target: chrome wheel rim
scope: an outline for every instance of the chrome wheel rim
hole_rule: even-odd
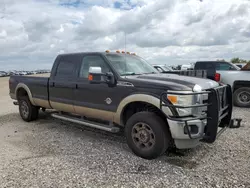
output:
[[[145,123],[141,122],[139,122],[134,125],[132,129],[132,136],[134,144],[139,148],[143,150],[147,150],[152,148],[155,144],[155,135],[153,131],[149,125]]]
[[[238,100],[242,103],[246,104],[250,103],[250,93],[246,91],[243,91],[239,93],[238,96]]]
[[[20,109],[21,107],[21,113],[24,118],[28,118],[29,114],[29,109],[28,105],[26,101],[22,101],[21,104]]]

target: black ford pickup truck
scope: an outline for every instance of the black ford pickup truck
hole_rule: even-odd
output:
[[[230,85],[221,85],[213,80],[170,74],[161,74],[142,58],[134,54],[107,51],[101,52],[61,54],[56,57],[50,76],[46,77],[18,76],[11,76],[9,80],[9,87],[10,97],[14,100],[14,104],[19,105],[19,113],[23,120],[29,122],[38,118],[38,114],[40,109],[48,111],[52,117],[116,133],[123,128],[129,146],[134,154],[146,159],[153,159],[164,153],[168,148],[173,146],[180,149],[193,148],[202,142],[213,143],[220,134],[230,125],[232,113],[232,95]]]

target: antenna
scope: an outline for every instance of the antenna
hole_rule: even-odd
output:
[[[125,37],[125,79],[126,77],[127,67],[126,56],[127,52],[126,51],[126,31],[124,31]]]

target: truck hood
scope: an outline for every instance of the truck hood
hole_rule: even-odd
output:
[[[195,77],[178,75],[176,74],[164,74],[158,73],[160,74],[153,74],[139,75],[126,77],[133,80],[144,81],[148,83],[150,83],[158,85],[164,85],[170,87],[169,89],[176,90],[192,90],[193,88],[196,84],[200,86],[202,89],[203,90],[212,88],[220,86],[219,85],[219,84],[213,80]]]

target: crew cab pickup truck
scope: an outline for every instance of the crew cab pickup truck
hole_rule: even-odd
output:
[[[213,143],[217,138],[230,124],[232,113],[232,95],[230,85],[223,85],[212,80],[172,74],[162,74],[155,70],[155,68],[137,55],[128,53],[114,52],[105,51],[107,52],[89,52],[66,54],[61,54],[56,57],[49,77],[15,76],[11,76],[9,80],[9,87],[10,97],[14,100],[14,104],[19,105],[19,112],[22,119],[27,122],[37,120],[39,111],[41,109],[55,118],[88,126],[103,130],[109,131],[114,133],[123,130],[126,137],[127,143],[134,154],[145,159],[153,159],[163,154],[168,148],[172,147],[183,149],[196,147],[200,142]]]
[[[206,70],[207,72],[207,77],[218,82],[230,85],[232,89],[233,95],[233,101],[235,106],[244,107],[250,107],[250,72],[248,71],[241,70],[239,67],[232,63],[224,61],[199,61],[194,64],[194,70]]]

